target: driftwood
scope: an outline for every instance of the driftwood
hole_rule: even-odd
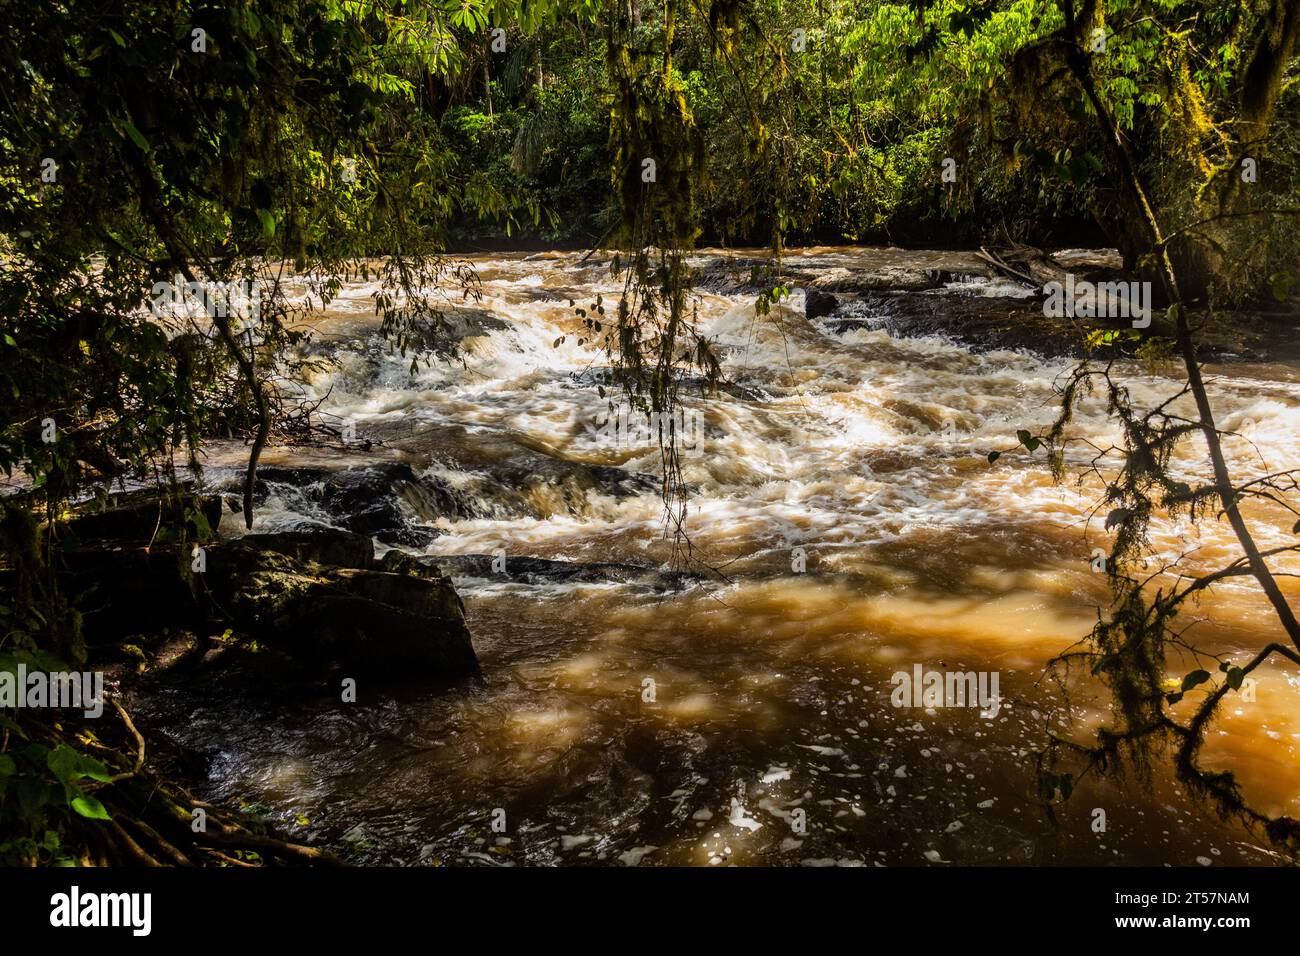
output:
[[[1046,253],[1034,247],[1018,245],[994,251],[982,246],[977,256],[1001,273],[1030,287],[1041,288],[1051,282],[1066,283],[1067,271],[1060,266]]]
[[[1118,319],[1125,323],[1134,322],[1135,329],[1149,326],[1152,305],[1150,284],[1124,281],[1099,281],[1100,273],[1094,266],[1083,272],[1065,269],[1048,254],[1032,246],[1014,245],[994,251],[982,246],[977,256],[996,270],[1045,296],[1049,296],[1048,284],[1056,284],[1055,295],[1060,296],[1064,312],[1071,317],[1101,320]]]

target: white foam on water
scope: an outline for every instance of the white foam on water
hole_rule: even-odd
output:
[[[1013,350],[976,351],[942,336],[909,336],[861,327],[837,336],[783,303],[760,319],[747,296],[700,295],[701,329],[724,357],[723,377],[749,390],[752,397],[684,395],[684,405],[702,411],[709,431],[704,454],[682,458],[683,477],[694,488],[687,528],[707,541],[768,548],[808,540],[846,544],[893,540],[926,527],[953,527],[996,520],[1055,521],[1078,526],[1096,494],[1049,482],[1042,458],[1016,448],[1016,430],[1043,431],[1057,413],[1057,391],[1073,363]],[[375,335],[338,352],[339,366],[310,382],[309,396],[324,400],[322,412],[354,421],[362,434],[370,423],[399,421],[477,425],[538,442],[578,461],[616,463],[632,472],[659,473],[659,452],[652,446],[626,450],[612,459],[599,425],[609,414],[610,394],[600,397],[589,373],[609,363],[594,343],[577,344],[583,333],[566,299],[580,289],[579,307],[601,294],[612,303],[619,289],[603,274],[570,268],[564,258],[538,263],[509,258],[479,263],[489,277],[475,307],[500,320],[465,340],[460,358],[410,370],[410,358],[392,353]],[[1245,434],[1224,440],[1238,474],[1247,479],[1293,464],[1300,421],[1300,384],[1217,374],[1210,381],[1221,428]],[[653,492],[632,500],[608,499],[582,517],[555,515],[543,521],[509,519],[510,539],[520,545],[573,541],[618,531],[652,535],[664,516]],[[1098,448],[1118,442],[1121,434],[1099,395],[1084,400],[1072,430]],[[440,553],[474,552],[504,520],[441,521]],[[1123,366],[1123,380],[1138,405],[1158,405],[1177,390],[1172,380]],[[330,309],[351,312],[370,302],[376,283],[357,283],[343,288]],[[1174,464],[1189,482],[1203,475],[1203,453],[1194,439]],[[949,284],[963,294],[1007,294],[1001,281],[971,278]],[[1083,468],[1096,451],[1076,444],[1066,453],[1069,465]],[[1158,518],[1152,529],[1158,541],[1178,539],[1177,525]],[[1281,528],[1262,527],[1261,540],[1270,544],[1285,537]],[[828,269],[854,258],[832,253],[822,257]],[[1005,453],[995,467],[983,460],[992,449]],[[1191,401],[1183,397],[1171,408],[1191,415]],[[272,501],[268,521],[286,522]],[[566,288],[549,298],[546,287],[563,282]],[[454,482],[454,469],[438,472]]]

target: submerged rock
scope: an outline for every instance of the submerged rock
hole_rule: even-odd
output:
[[[620,499],[655,491],[658,485],[652,476],[630,472],[616,465],[595,464],[567,459],[554,448],[520,433],[502,429],[472,428],[457,424],[386,422],[372,426],[369,430],[391,447],[429,462],[434,467],[458,474],[457,484],[442,486],[455,509],[448,516],[499,519],[514,517],[546,518],[556,514],[590,514],[595,494]],[[421,481],[428,489],[437,479],[428,472]]]

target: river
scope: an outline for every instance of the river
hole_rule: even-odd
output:
[[[652,477],[661,471],[657,447],[611,445],[596,377],[609,360],[586,342],[570,302],[616,301],[619,287],[602,262],[560,253],[474,257],[483,299],[468,306],[461,360],[416,370],[377,338],[371,283],[351,282],[318,318],[314,348],[337,361],[311,378],[308,393],[375,446],[348,453],[271,448],[268,467],[322,462],[358,467],[398,455],[465,504],[459,514],[409,519],[427,532],[405,550],[448,559],[468,555],[643,566],[646,574],[509,575],[463,559],[456,574],[484,679],[451,689],[362,690],[361,701],[226,699],[162,687],[150,704],[155,721],[208,758],[203,797],[245,804],[300,838],[334,846],[360,862],[417,865],[944,865],[948,864],[1259,865],[1278,861],[1263,842],[1187,795],[1167,772],[1083,779],[1053,826],[1035,805],[1033,756],[1049,727],[1077,734],[1105,719],[1104,700],[1087,684],[1077,686],[1077,724],[1065,719],[1043,664],[1087,633],[1108,590],[1091,557],[1108,543],[1095,481],[1053,483],[1041,455],[1014,450],[1016,430],[1050,423],[1070,360],[913,330],[902,313],[845,295],[831,317],[806,320],[800,292],[757,319],[751,293],[700,292],[699,325],[724,354],[727,385],[717,397],[683,392],[686,413],[702,415],[704,444],[682,456],[690,562],[682,565],[655,483],[579,482],[570,466],[613,466]],[[1300,816],[1300,705],[1294,668],[1274,664],[1260,671],[1252,699],[1233,702],[1211,732],[1206,765],[1233,770],[1261,809]],[[1208,369],[1221,427],[1244,432],[1226,442],[1239,478],[1299,466],[1300,368],[1239,362]],[[1255,650],[1280,630],[1243,578],[1205,598],[1188,640],[1212,652]],[[916,668],[998,675],[996,708],[894,706],[892,676]],[[1152,524],[1155,549],[1204,570],[1233,551],[1225,522],[1186,523],[1162,517]],[[258,531],[336,523],[303,489],[273,483],[258,513]],[[814,273],[925,267],[923,254],[818,248],[797,258]],[[1176,388],[1160,371],[1129,363],[1122,372],[1138,404],[1153,406]],[[1018,295],[998,280],[960,275],[924,294],[946,299]],[[1254,506],[1249,512],[1263,548],[1293,540],[1286,514]],[[1102,446],[1118,436],[1100,401],[1086,402],[1076,429]],[[208,480],[236,482],[236,452],[213,450]],[[1202,446],[1192,441],[1177,462],[1188,478],[1201,474]],[[1091,456],[1077,447],[1069,462],[1078,474]]]

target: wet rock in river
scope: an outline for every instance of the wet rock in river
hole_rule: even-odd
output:
[[[224,546],[209,557],[208,579],[214,594],[241,630],[312,670],[403,679],[426,677],[452,678],[476,673],[478,666],[459,597],[446,576],[428,574],[416,577],[374,569],[372,555],[363,555],[357,535],[335,532],[315,534],[250,535]],[[323,563],[312,558],[340,558],[348,564]]]
[[[244,669],[254,675],[265,666],[306,680],[332,674],[366,676],[391,682],[419,679],[453,679],[476,673],[478,666],[460,600],[448,577],[429,567],[414,575],[397,573],[376,562],[370,537],[342,530],[250,534],[236,540],[204,544],[202,570],[193,567],[189,546],[83,541],[61,554],[66,591],[85,606],[84,629],[89,645],[108,645],[134,635],[180,629],[205,634],[232,632],[213,659],[217,666],[249,664],[247,652],[271,651]]]
[[[487,429],[445,424],[392,422],[376,424],[371,430],[388,445],[460,474],[455,486],[444,486],[457,508],[454,516],[492,518],[526,517],[545,518],[557,514],[585,514],[591,511],[593,493],[621,498],[657,491],[658,485],[652,476],[634,473],[614,465],[597,465],[565,458],[557,450],[536,439],[504,429]],[[438,479],[428,472],[422,480],[426,486]]]
[[[126,636],[153,633],[169,628],[199,627],[203,615],[189,582],[181,570],[186,561],[175,547],[157,546],[150,548],[145,542],[95,541],[82,540],[75,545],[65,542],[59,553],[62,589],[82,611],[82,628],[85,641],[90,646],[116,643]]]
[[[453,355],[457,353],[466,339],[487,335],[496,331],[509,330],[511,325],[487,309],[467,307],[458,307],[447,310],[438,319],[431,319],[417,330],[421,346],[441,355]]]
[[[371,536],[388,545],[422,548],[441,533],[434,523],[441,519],[547,517],[557,514],[589,514],[597,507],[598,495],[616,499],[659,491],[656,478],[612,465],[571,460],[541,441],[511,431],[442,424],[396,421],[373,423],[367,431],[384,446],[364,455],[353,451],[346,467],[333,467],[303,450],[304,467],[289,462],[260,469],[255,496],[259,504],[274,492],[284,498],[289,509],[335,527]]]
[[[388,543],[423,544],[436,535],[431,529],[411,526],[408,513],[418,518],[427,519],[456,513],[456,501],[434,481],[424,482],[406,463],[388,463],[372,468],[342,471],[332,474],[322,484],[322,504],[328,513],[337,516],[346,530],[377,536]]]
[[[679,396],[710,396],[720,394],[745,401],[762,401],[766,398],[758,389],[728,380],[709,381],[706,377],[682,372],[675,381]],[[610,366],[594,366],[572,374],[572,382],[581,387],[603,386],[610,390],[618,390],[616,374]]]
[[[711,257],[695,264],[695,279],[697,288],[722,295],[733,295],[754,292],[765,285],[770,289],[771,283],[766,280],[773,275],[772,263],[768,260],[756,257],[730,255]]]
[[[376,537],[384,543],[423,546],[438,535],[436,529],[417,523],[430,521],[444,516],[465,517],[469,510],[447,486],[432,476],[421,477],[405,462],[381,461],[364,467],[335,470],[316,468],[267,468],[259,472],[258,497],[264,499],[272,483],[286,484],[298,489],[304,498],[320,507],[334,523],[346,530]]]
[[[211,537],[221,518],[221,499],[216,496],[195,496],[192,484],[185,484],[181,497],[162,496],[156,488],[109,495],[106,501],[86,504],[61,523],[58,542],[60,585],[81,611],[84,637],[91,644],[115,640],[124,635],[189,624],[196,620],[197,610],[190,584],[180,571],[190,563],[190,547]],[[14,585],[0,574],[0,589]]]
[[[838,307],[838,300],[835,295],[818,289],[808,289],[805,294],[805,316],[809,319],[813,319],[828,315]]]
[[[977,349],[1005,349],[1028,348],[1049,356],[1075,353],[1079,350],[1083,336],[1080,327],[1070,318],[1055,319],[1044,316],[1041,303],[1036,300],[1001,296],[973,296],[953,294],[927,294],[903,292],[867,292],[845,309],[847,315],[827,320],[825,327],[838,335],[861,329],[886,328],[893,333],[911,336],[933,334],[948,335]]]

